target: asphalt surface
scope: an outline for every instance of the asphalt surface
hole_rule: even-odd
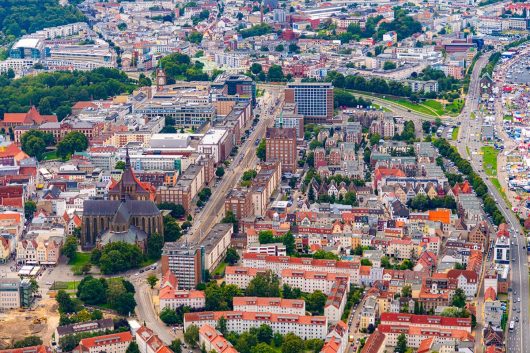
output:
[[[235,187],[239,181],[244,171],[255,167],[257,163],[255,140],[261,139],[265,136],[266,128],[272,126],[275,117],[280,111],[281,104],[277,104],[276,101],[280,102],[283,99],[278,92],[272,90],[266,91],[264,97],[257,99],[261,106],[259,121],[254,130],[243,144],[239,148],[239,152],[233,160],[229,167],[225,170],[225,174],[220,183],[216,188],[212,190],[212,195],[205,207],[200,213],[196,215],[191,228],[186,236],[181,238],[181,241],[187,241],[190,243],[198,243],[211,229],[215,224],[219,223],[224,216],[224,204],[225,198],[229,191]]]
[[[499,192],[493,185],[484,171],[482,165],[482,155],[478,153],[483,145],[481,141],[481,128],[483,121],[478,111],[480,93],[478,80],[481,69],[487,62],[489,55],[484,55],[476,62],[470,83],[469,92],[465,106],[459,118],[461,122],[460,131],[460,138],[455,142],[460,154],[469,160],[474,170],[485,182],[489,192],[494,198],[500,210],[514,234],[520,234],[514,237],[514,243],[511,250],[511,256],[515,261],[511,263],[511,289],[518,295],[510,295],[511,305],[521,310],[521,314],[513,314],[514,310],[510,310],[510,320],[515,316],[519,316],[519,322],[515,322],[515,329],[507,334],[507,351],[514,353],[522,353],[530,351],[530,335],[528,335],[529,314],[528,309],[528,297],[529,293],[527,251],[523,248],[526,244],[520,224],[515,216],[511,211]],[[477,322],[476,348],[483,347],[482,337],[483,319]],[[478,306],[477,311],[482,310],[483,293],[479,293],[477,302]],[[473,121],[470,115],[471,111],[477,115]],[[497,126],[497,132],[503,127]],[[480,314],[478,319],[482,318]]]

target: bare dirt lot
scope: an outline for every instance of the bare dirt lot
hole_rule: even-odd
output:
[[[36,305],[35,309],[22,311],[13,310],[0,314],[0,349],[8,348],[14,342],[28,336],[34,335],[38,336],[43,340],[44,344],[50,344],[52,335],[59,322],[58,304],[54,299],[43,299]]]

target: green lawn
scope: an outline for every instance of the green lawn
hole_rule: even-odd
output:
[[[56,151],[52,151],[45,153],[43,160],[54,160],[61,159],[57,156]]]
[[[429,107],[422,104],[416,104],[409,101],[405,99],[395,99],[385,98],[385,99],[393,102],[407,109],[417,112],[436,117],[440,115],[436,111]]]
[[[473,120],[476,118],[476,114],[473,112],[471,112],[470,115],[470,119]]]
[[[77,290],[77,287],[79,283],[79,281],[71,281],[65,282],[61,281],[57,281],[53,283],[53,285],[49,288],[52,290],[61,290],[72,291]]]
[[[470,157],[471,155],[470,150],[468,146],[466,146],[466,151],[468,156]]]
[[[481,148],[481,149],[483,153],[483,165],[485,173],[490,176],[496,176],[497,168],[497,159],[498,151],[494,148],[490,146],[486,146]]]
[[[458,139],[459,127],[457,127],[453,129],[452,136],[452,140],[456,140]]]
[[[510,115],[506,115],[502,118],[504,119],[502,120],[513,121],[513,117]]]
[[[80,274],[81,272],[81,268],[86,264],[90,262],[90,258],[91,254],[90,253],[82,252],[76,252],[76,254],[74,258],[70,259],[69,264],[70,265],[71,265],[72,272],[75,274]]]
[[[225,269],[227,265],[227,263],[225,262],[221,262],[214,271],[213,274],[213,275],[217,275],[222,276],[224,275]]]
[[[442,115],[445,113],[443,105],[439,102],[434,100],[427,100],[421,104],[434,110],[438,115]]]

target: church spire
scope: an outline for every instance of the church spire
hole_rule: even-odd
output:
[[[131,168],[129,153],[128,149],[128,145],[126,145],[126,153],[125,164],[125,168],[126,170]]]

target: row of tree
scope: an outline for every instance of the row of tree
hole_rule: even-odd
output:
[[[466,175],[467,179],[473,188],[474,192],[483,200],[484,206],[484,211],[492,217],[494,224],[498,225],[505,222],[505,218],[499,210],[495,201],[489,193],[486,185],[480,176],[474,172],[470,163],[461,157],[455,147],[451,146],[447,140],[443,139],[438,139],[433,142],[433,146],[437,147],[441,155],[453,162],[462,174]]]

